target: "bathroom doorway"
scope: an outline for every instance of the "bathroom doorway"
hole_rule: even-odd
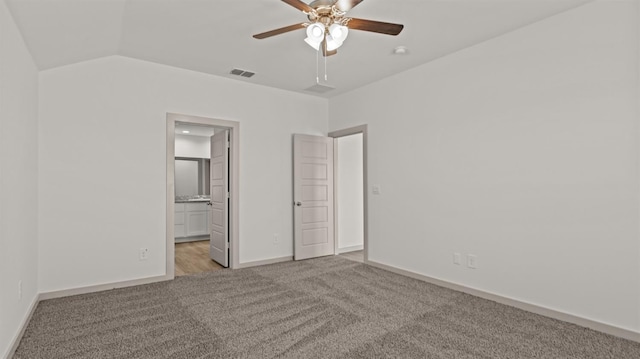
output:
[[[237,148],[238,124],[234,122],[186,115],[167,114],[167,273],[176,276],[212,271],[235,266],[237,262],[237,186]]]

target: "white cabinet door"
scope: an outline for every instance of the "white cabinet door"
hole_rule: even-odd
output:
[[[186,228],[187,232],[187,236],[193,236],[208,235],[208,211],[194,211],[192,212],[186,212],[186,220],[187,224]]]
[[[180,238],[185,237],[186,233],[185,226],[185,219],[184,204],[177,203],[175,204],[174,221],[174,238]]]
[[[209,217],[208,207],[205,202],[199,202],[197,203],[176,203],[174,217],[174,226],[175,238],[179,238],[197,236],[205,236],[209,234],[208,216]]]
[[[185,225],[183,224],[175,224],[174,227],[174,237],[176,238],[180,238],[185,237],[186,232],[185,229]]]

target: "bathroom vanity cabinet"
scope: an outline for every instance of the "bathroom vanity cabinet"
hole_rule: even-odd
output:
[[[209,210],[208,201],[198,201],[200,202],[175,203],[174,224],[174,232],[176,241],[187,241],[191,237],[205,236],[209,234],[208,222]]]

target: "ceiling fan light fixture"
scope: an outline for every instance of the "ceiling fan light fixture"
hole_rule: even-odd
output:
[[[314,23],[307,26],[307,36],[310,40],[318,42],[322,42],[324,38],[325,30],[325,26],[319,23]]]
[[[304,41],[310,46],[316,50],[317,51],[319,51],[322,41],[316,41],[313,39],[309,37],[306,37]]]
[[[329,33],[334,40],[339,42],[342,43],[347,38],[349,30],[347,26],[341,25],[337,23],[333,23],[329,28]]]
[[[333,51],[339,48],[342,44],[342,42],[335,39],[330,35],[327,35],[327,39],[326,37],[327,43],[327,51]]]
[[[317,51],[319,50],[325,36],[325,26],[322,24],[316,22],[311,24],[307,26],[306,32],[308,37],[304,41]]]
[[[281,0],[287,4],[301,11],[306,15],[308,22],[299,23],[253,35],[257,39],[263,39],[293,31],[307,28],[305,42],[318,51],[322,47],[324,57],[331,56],[337,53],[336,49],[340,47],[348,36],[350,30],[357,30],[396,36],[403,30],[404,25],[356,18],[346,17],[347,12],[364,0]]]

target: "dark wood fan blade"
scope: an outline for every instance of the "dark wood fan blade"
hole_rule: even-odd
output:
[[[348,21],[347,26],[349,29],[366,31],[379,33],[391,35],[397,35],[404,29],[404,25],[361,19],[356,18],[352,18]]]
[[[348,11],[362,2],[364,0],[337,0],[335,7],[340,10],[346,12]]]
[[[310,13],[314,12],[314,9],[307,4],[299,0],[281,0],[289,5],[296,8],[301,11],[306,13]]]
[[[284,27],[265,32],[258,34],[252,36],[257,39],[262,39],[277,35],[296,30],[305,28],[304,23],[299,23],[301,24],[297,24]]]

